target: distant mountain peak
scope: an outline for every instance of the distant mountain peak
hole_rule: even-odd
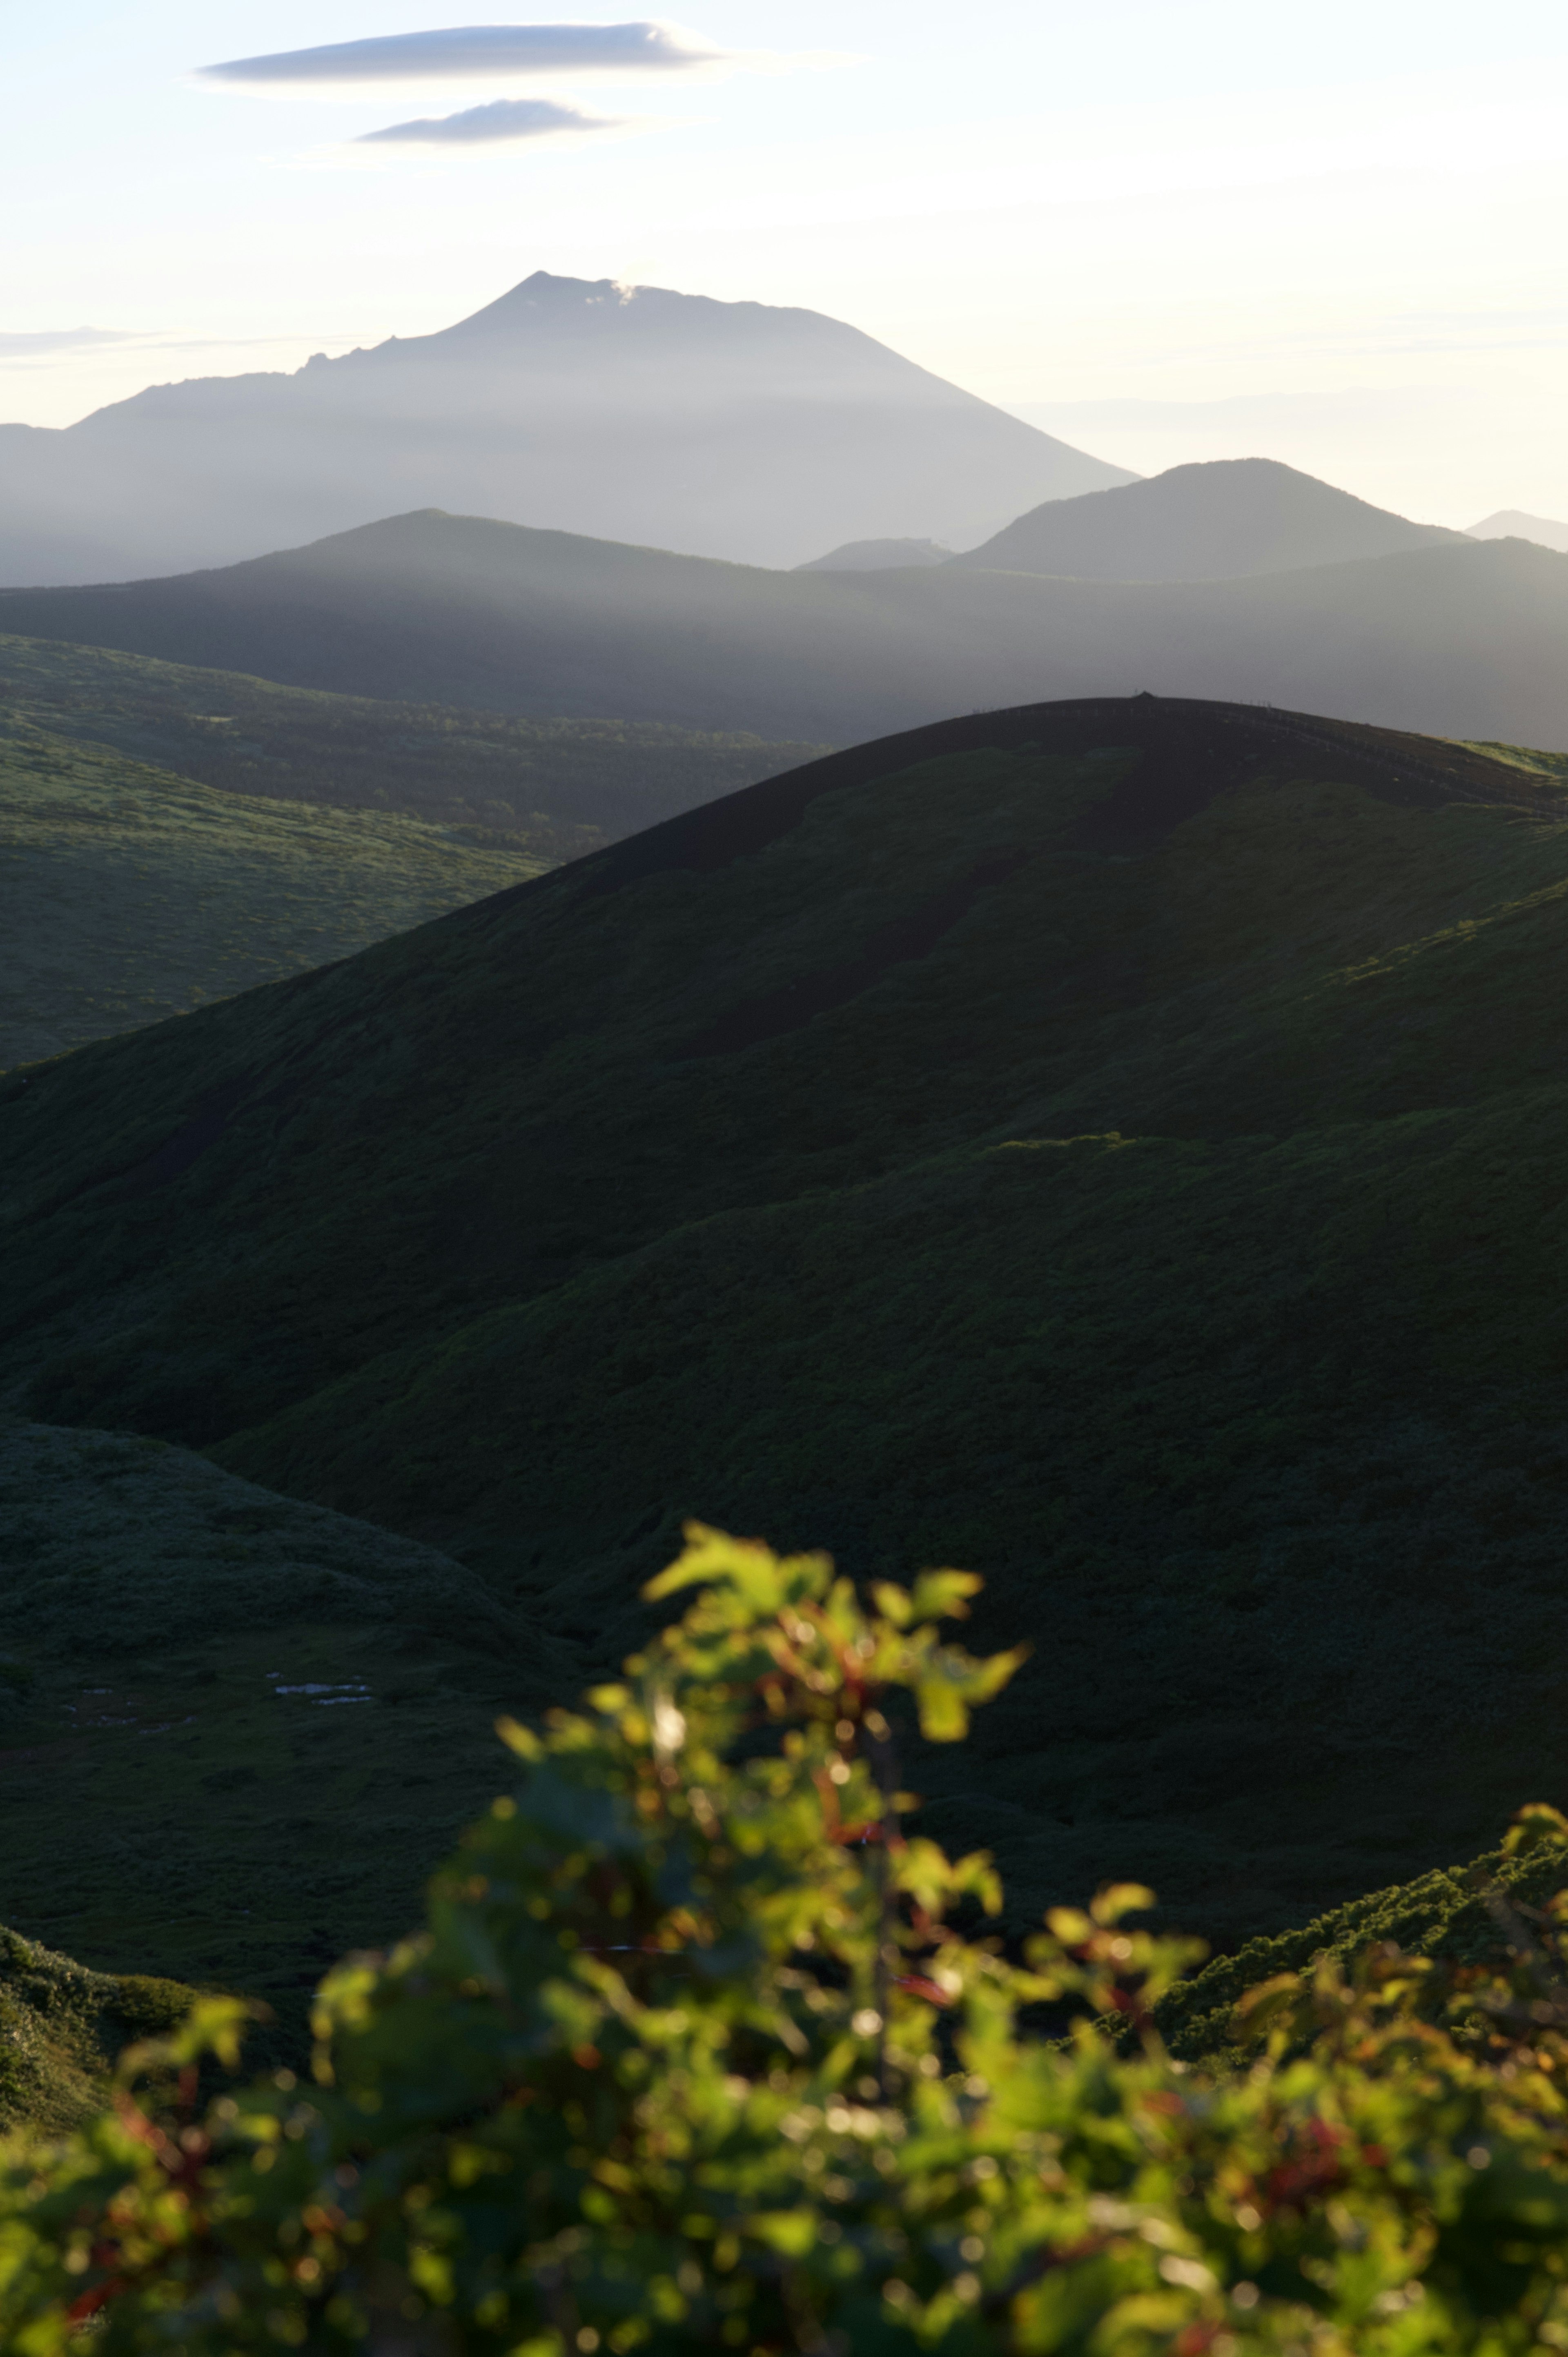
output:
[[[450,336],[484,327],[505,328],[536,317],[542,312],[557,315],[603,308],[622,308],[644,291],[607,278],[592,280],[559,275],[539,268],[478,311],[436,333]]]
[[[770,359],[791,355],[802,343],[820,367],[820,344],[830,341],[843,357],[876,355],[893,370],[915,373],[915,366],[857,328],[811,309],[745,301],[728,301],[663,286],[559,275],[539,269],[475,313],[424,338],[403,340],[403,350],[449,350],[481,341],[561,339],[570,347],[579,340],[614,339],[619,349],[666,350],[672,361],[683,360],[694,350],[748,356],[765,345]]]
[[[1182,463],[1149,479],[1040,505],[952,563],[964,567],[1079,578],[1163,581],[1238,578],[1348,563],[1464,538],[1444,527],[1417,523],[1371,504],[1274,458],[1251,457]]]
[[[797,572],[825,571],[855,572],[918,567],[927,568],[945,563],[954,552],[945,544],[925,538],[887,538],[844,543],[825,554],[793,568]]]
[[[1125,471],[1071,447],[926,370],[854,326],[819,312],[536,271],[467,317],[426,336],[396,338],[297,369],[151,387],[62,431],[9,443],[0,493],[0,581],[59,582],[178,571],[236,561],[368,523],[395,509],[429,506],[540,528],[780,567],[851,540],[925,534],[956,548],[971,545],[1025,508],[1128,479]]]
[[[1484,519],[1476,525],[1466,528],[1466,536],[1478,541],[1508,537],[1522,539],[1561,553],[1568,553],[1568,522],[1545,518],[1520,511],[1500,511]]]

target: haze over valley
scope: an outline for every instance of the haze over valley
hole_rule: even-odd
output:
[[[1568,557],[1514,538],[1489,543],[1408,523],[1267,461],[1239,461],[1176,470],[1174,476],[1030,511],[1000,537],[1015,570],[972,556],[933,564],[777,571],[424,510],[216,572],[99,587],[0,592],[0,630],[263,676],[306,689],[547,718],[610,719],[837,744],[965,709],[1049,695],[1187,692],[1326,710],[1384,726],[1550,745],[1568,741]],[[1074,543],[1076,572],[1016,562],[1052,533]],[[1244,570],[1231,579],[1204,574],[1225,548]]]

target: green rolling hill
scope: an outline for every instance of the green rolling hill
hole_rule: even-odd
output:
[[[565,858],[827,751],[822,742],[769,742],[744,732],[718,733],[648,720],[531,718],[287,686],[236,670],[215,671],[101,646],[0,635],[0,736],[19,725],[126,755],[229,792],[356,809],[403,812],[446,825],[476,826],[518,835],[545,862]]]
[[[0,724],[0,903],[8,950],[0,985],[0,1071],[35,1061],[92,1039],[145,1026],[265,981],[327,963],[553,865],[547,851],[519,836],[441,825],[397,813],[352,811],[237,795],[15,721]]]
[[[825,749],[642,723],[527,721],[319,694],[91,647],[0,638],[0,909],[10,954],[0,985],[0,1071],[350,953],[371,942]]]
[[[987,1577],[975,1642],[1031,1636],[1034,1659],[962,1752],[912,1763],[933,1833],[997,1847],[1018,1920],[1111,1874],[1147,1878],[1187,1925],[1230,1941],[1267,1932],[1485,1846],[1520,1801],[1568,1792],[1560,1695],[1568,1651],[1563,1186],[1568,1067],[1559,1020],[1568,845],[1563,762],[1255,709],[1144,698],[985,713],[837,755],[688,814],[340,963],[0,1082],[0,1321],[8,1397],[50,1427],[114,1426],[209,1452],[229,1473],[393,1531],[457,1564],[500,1620],[450,1684],[480,1757],[495,1700],[613,1661],[644,1625],[636,1595],[686,1513],[834,1550],[857,1575],[957,1560]],[[339,1763],[348,1817],[382,1804],[368,1732],[358,1769]],[[43,1921],[9,1903],[10,1918],[93,1957],[64,1906]]]

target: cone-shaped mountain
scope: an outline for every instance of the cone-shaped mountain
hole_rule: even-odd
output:
[[[963,547],[1036,502],[1130,479],[1129,471],[1079,452],[920,368],[851,326],[813,312],[537,274],[449,329],[307,362],[301,370],[154,386],[60,431],[0,426],[0,582],[77,581],[163,573],[237,560],[425,503],[572,533],[609,534],[722,558],[787,566],[848,538],[926,533]]]

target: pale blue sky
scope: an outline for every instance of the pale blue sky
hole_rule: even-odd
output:
[[[0,166],[0,416],[60,425],[149,381],[267,366],[447,324],[538,267],[821,308],[858,324],[927,365],[1133,468],[1262,449],[1432,521],[1464,523],[1501,506],[1568,516],[1568,15],[1541,0],[1321,0],[1311,11],[1260,10],[1255,0],[933,5],[928,0],[696,0],[673,23],[693,47],[730,53],[727,65],[297,87],[203,81],[196,70],[226,59],[467,24],[419,0],[51,0],[48,7],[5,10],[7,133]],[[376,131],[522,99],[617,125],[518,140],[362,141]],[[59,341],[83,327],[110,340]]]

